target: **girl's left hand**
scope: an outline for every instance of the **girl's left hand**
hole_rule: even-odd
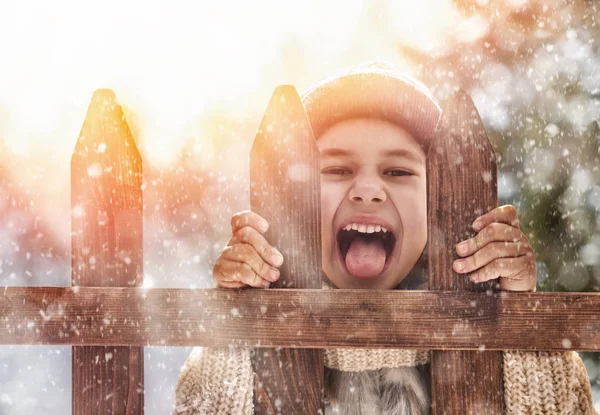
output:
[[[476,219],[472,225],[474,230],[478,232],[476,236],[457,244],[456,251],[462,258],[453,262],[454,271],[461,274],[470,273],[470,280],[477,283],[499,278],[500,289],[507,291],[536,291],[536,266],[534,252],[527,239],[520,229],[518,215],[513,205],[505,205],[492,210]]]

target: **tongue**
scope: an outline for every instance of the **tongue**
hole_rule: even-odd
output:
[[[348,271],[354,276],[358,278],[373,278],[379,275],[382,271],[385,265],[386,256],[386,252],[381,239],[368,239],[358,236],[353,239],[348,250],[345,260]]]

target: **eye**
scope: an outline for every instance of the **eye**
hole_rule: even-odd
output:
[[[342,176],[347,175],[352,173],[349,169],[340,167],[331,167],[333,168],[328,168],[321,171],[322,174],[331,175],[337,175]]]
[[[410,176],[414,175],[414,174],[408,171],[399,169],[392,169],[387,171],[386,170],[385,174],[391,176],[395,177],[406,176]]]

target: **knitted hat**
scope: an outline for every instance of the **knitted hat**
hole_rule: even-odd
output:
[[[433,135],[441,114],[441,109],[428,89],[422,84],[405,76],[393,65],[382,62],[366,62],[343,72],[327,77],[311,86],[302,96],[302,100],[316,138],[320,137],[328,128],[341,121],[357,118],[376,118],[391,122],[408,131],[421,145],[426,151]]]

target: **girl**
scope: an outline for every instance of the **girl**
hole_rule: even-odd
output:
[[[318,83],[307,91],[302,99],[321,154],[322,264],[326,279],[324,288],[402,289],[427,289],[427,277],[422,271],[427,234],[426,183],[426,153],[441,113],[439,106],[425,87],[403,76],[391,65],[368,63]],[[330,349],[325,352],[326,375],[325,384],[326,414],[427,414],[429,410],[428,352],[412,350]],[[507,350],[504,354],[505,401],[508,414],[594,414],[589,383],[584,366],[576,353],[516,352]],[[520,228],[516,210],[508,204],[484,214],[472,224],[477,235],[456,245],[456,251],[461,258],[453,263],[454,270],[460,274],[469,273],[474,283],[497,279],[502,290],[535,291],[536,268],[533,250]],[[249,350],[240,348],[218,349],[195,348],[185,364],[177,385],[176,414],[252,414],[253,377]],[[244,211],[232,217],[232,237],[216,261],[213,272],[214,283],[223,288],[266,287],[280,276],[278,268],[286,259],[263,238],[269,222],[252,211]]]

